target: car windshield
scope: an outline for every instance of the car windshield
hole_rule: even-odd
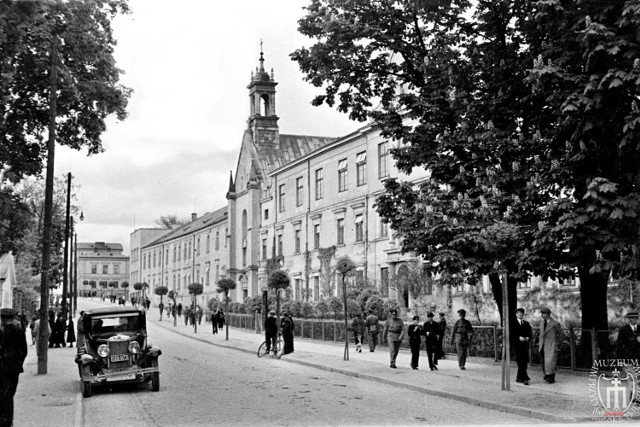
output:
[[[144,327],[143,321],[138,313],[118,313],[116,314],[110,314],[95,316],[91,318],[91,329],[94,334],[122,331],[135,331]]]

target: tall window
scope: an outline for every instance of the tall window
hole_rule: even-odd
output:
[[[315,170],[315,196],[316,200],[319,200],[323,198],[323,170],[322,168]]]
[[[285,184],[281,184],[279,187],[279,212],[285,212]]]
[[[177,257],[177,250],[175,244],[173,247],[173,261],[175,264]]]
[[[97,274],[97,265],[91,265],[91,274]]]
[[[265,238],[263,239],[262,240],[262,259],[265,260],[267,259],[267,239]]]
[[[278,256],[283,256],[283,245],[282,234],[279,234],[277,238],[278,252]]]
[[[366,184],[366,152],[362,152],[357,155],[356,161],[357,183],[358,187]]]
[[[146,262],[147,256],[146,254],[143,254],[143,261],[142,266],[143,270],[147,268],[146,266]]]
[[[215,242],[215,250],[218,251],[219,249],[219,231],[220,230],[216,231]]]
[[[242,213],[242,239],[245,240],[247,239],[248,228],[248,224],[247,213],[246,208]]]
[[[168,265],[169,261],[169,248],[166,249],[165,258],[165,265]]]
[[[320,245],[320,224],[314,224],[313,230],[314,236],[314,249],[319,249]]]
[[[341,192],[346,191],[347,187],[347,180],[348,176],[347,172],[347,159],[344,159],[339,161],[338,166],[338,191]]]
[[[210,253],[210,234],[207,234],[206,243],[206,253]]]
[[[178,256],[177,260],[180,261],[181,259],[182,248],[181,243],[178,246],[178,250],[177,252]]]
[[[210,284],[210,266],[207,266],[206,271],[206,285],[209,286]]]
[[[388,165],[388,159],[387,142],[383,142],[378,145],[378,176],[380,179],[385,178],[389,176]]]
[[[116,275],[120,274],[120,265],[118,264],[114,264],[113,267],[113,274]]]
[[[381,285],[380,291],[383,296],[388,296],[389,288],[389,273],[388,268],[385,267],[380,269]]]
[[[361,215],[356,215],[355,220],[355,235],[356,233],[355,240],[359,242],[363,240],[363,215],[359,214]]]
[[[301,231],[299,230],[295,230],[295,253],[300,253],[301,241]]]
[[[154,250],[153,257],[153,267],[156,267],[157,259],[157,254]]]
[[[268,220],[269,218],[269,209],[265,209],[264,212],[264,220]]]
[[[319,300],[320,292],[320,280],[319,276],[316,276],[313,278],[314,280],[313,297],[314,301],[318,301]]]
[[[302,205],[304,200],[303,189],[303,179],[304,178],[300,177],[296,179],[296,206],[300,206]]]
[[[301,279],[295,279],[295,300],[300,300],[301,298]]]
[[[102,274],[108,274],[108,265],[103,265],[103,269]]]
[[[201,250],[201,240],[199,236],[197,238],[197,242],[196,247],[197,255],[199,255]]]
[[[386,222],[382,221],[380,221],[380,237],[383,238],[387,238],[388,236],[388,226]]]
[[[344,219],[338,219],[337,222],[337,244],[342,245],[340,244],[344,244]]]
[[[242,248],[242,265],[245,266],[246,266],[247,262],[247,250],[246,248]]]
[[[216,264],[215,277],[215,281],[216,285],[219,280],[219,266],[220,265]]]

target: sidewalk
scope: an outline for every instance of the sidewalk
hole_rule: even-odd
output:
[[[361,353],[356,353],[354,343],[349,345],[349,361],[344,360],[344,343],[325,342],[295,337],[295,353],[281,357],[281,362],[295,363],[425,393],[487,408],[557,423],[592,421],[593,408],[589,398],[588,381],[588,372],[557,371],[555,384],[545,383],[539,367],[528,370],[532,381],[530,387],[514,382],[517,369],[515,362],[511,367],[511,391],[501,391],[501,365],[489,359],[474,357],[468,359],[465,371],[459,370],[455,356],[449,355],[446,360],[439,361],[438,371],[429,371],[426,352],[421,353],[419,372],[409,368],[410,352],[401,350],[397,360],[398,369],[389,369],[389,355],[386,347],[381,347],[371,354],[366,346]],[[185,336],[215,345],[255,354],[265,336],[243,329],[229,328],[229,340],[225,341],[225,331],[213,336],[210,323],[203,323],[198,326],[198,333],[193,333],[193,326],[185,326],[181,318],[173,327],[173,321],[165,318],[161,323],[153,312],[148,317],[148,321]]]

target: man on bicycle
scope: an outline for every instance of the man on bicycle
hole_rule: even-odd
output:
[[[276,316],[275,318],[276,313],[272,309],[269,314],[265,321],[264,327],[265,333],[266,349],[266,353],[269,353],[272,346],[275,352],[276,349],[276,345],[278,330]]]

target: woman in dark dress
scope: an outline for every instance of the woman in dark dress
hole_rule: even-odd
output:
[[[218,312],[218,327],[219,329],[223,329],[225,324],[225,317],[223,312],[222,309],[219,309]]]
[[[294,323],[292,318],[290,314],[286,310],[283,314],[283,317],[281,321],[282,335],[284,343],[284,349],[283,354],[288,354],[294,352]]]

